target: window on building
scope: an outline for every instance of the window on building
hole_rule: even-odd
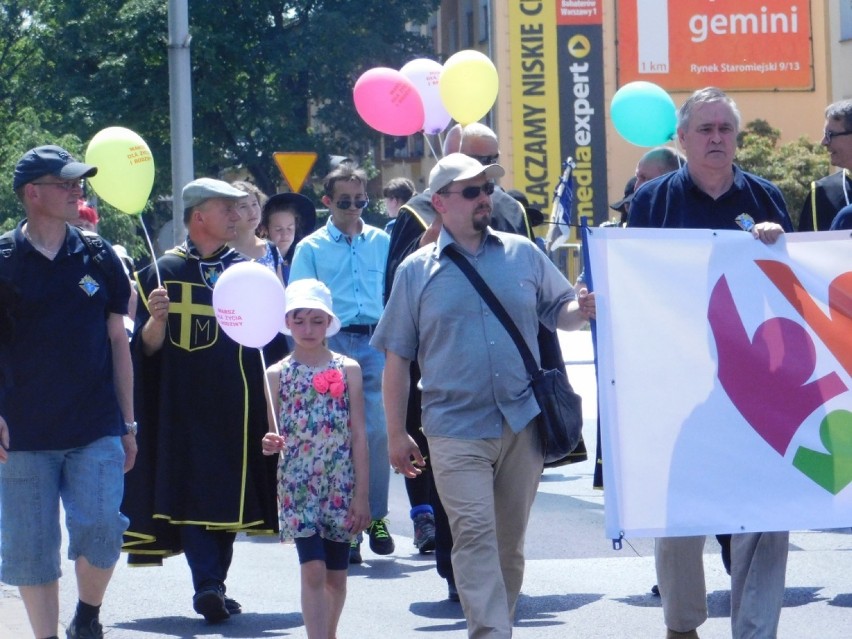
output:
[[[489,8],[490,0],[479,0],[480,7],[480,18],[478,24],[478,34],[480,43],[487,42],[490,36],[490,21]]]

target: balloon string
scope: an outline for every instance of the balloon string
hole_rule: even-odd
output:
[[[272,417],[276,432],[280,437],[281,431],[277,412],[275,408],[276,404],[274,400],[266,371],[267,368],[264,355],[263,348],[259,348],[260,358],[266,394],[269,404]]]
[[[433,157],[437,160],[439,160],[440,159],[437,154],[430,140],[428,135],[423,130],[423,136],[432,153]]]
[[[158,287],[161,288],[162,284],[159,269],[157,263],[157,257],[154,250],[152,242],[142,216],[141,211],[139,215],[139,220],[151,255],[153,267],[155,271]]]

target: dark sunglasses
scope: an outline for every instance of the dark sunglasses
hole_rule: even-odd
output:
[[[852,131],[843,131],[839,132],[831,131],[826,129],[824,132],[824,138],[830,143],[832,142],[833,138],[845,136],[852,135]]]
[[[483,156],[473,155],[468,156],[476,160],[483,165],[488,165],[496,163],[498,159],[498,154],[493,155]]]
[[[442,194],[448,194],[459,193],[466,199],[473,200],[479,197],[481,192],[484,192],[485,194],[490,196],[495,190],[495,184],[489,181],[480,186],[470,186],[466,187],[460,191],[441,191]]]
[[[363,209],[368,205],[369,201],[368,199],[360,200],[355,199],[354,202],[350,200],[343,200],[336,202],[336,205],[339,209],[346,210],[353,206],[357,209]]]

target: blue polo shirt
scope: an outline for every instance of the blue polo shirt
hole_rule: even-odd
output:
[[[313,278],[323,282],[330,290],[333,300],[333,310],[344,326],[355,324],[376,324],[381,316],[383,308],[384,279],[390,240],[389,235],[380,229],[364,224],[361,233],[351,238],[342,233],[333,223],[330,217],[325,226],[300,241],[296,248],[290,273],[290,282],[302,279]]]
[[[12,279],[21,295],[13,342],[4,352],[9,354],[4,366],[11,378],[0,396],[0,413],[7,421],[10,432],[10,451],[59,450],[80,447],[104,436],[124,434],[123,422],[114,387],[111,348],[107,330],[107,318],[110,313],[126,314],[131,287],[119,259],[109,247],[103,266],[97,265],[77,230],[67,226],[65,243],[54,260],[49,260],[32,247],[22,234],[23,221],[15,231],[15,261],[0,264],[0,275]]]
[[[783,197],[779,189],[767,180],[743,171],[737,166],[733,167],[734,178],[730,189],[715,200],[699,188],[690,177],[687,164],[680,169],[647,182],[636,191],[630,206],[628,227],[715,229],[740,229],[734,218],[746,212],[758,223],[767,221],[780,224],[786,232],[792,232],[792,226]]]

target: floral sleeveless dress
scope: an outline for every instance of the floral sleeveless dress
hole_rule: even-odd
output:
[[[278,468],[278,487],[280,536],[283,541],[318,534],[328,541],[349,542],[352,536],[345,525],[354,487],[354,473],[351,451],[351,433],[349,423],[349,396],[343,369],[343,357],[334,353],[332,359],[324,368],[313,368],[300,363],[289,356],[283,363],[279,391],[281,406],[279,422],[285,446]]]
[[[255,259],[256,262],[269,268],[277,274],[277,267],[282,261],[282,259],[278,248],[272,241],[266,240],[266,253],[262,257]]]

